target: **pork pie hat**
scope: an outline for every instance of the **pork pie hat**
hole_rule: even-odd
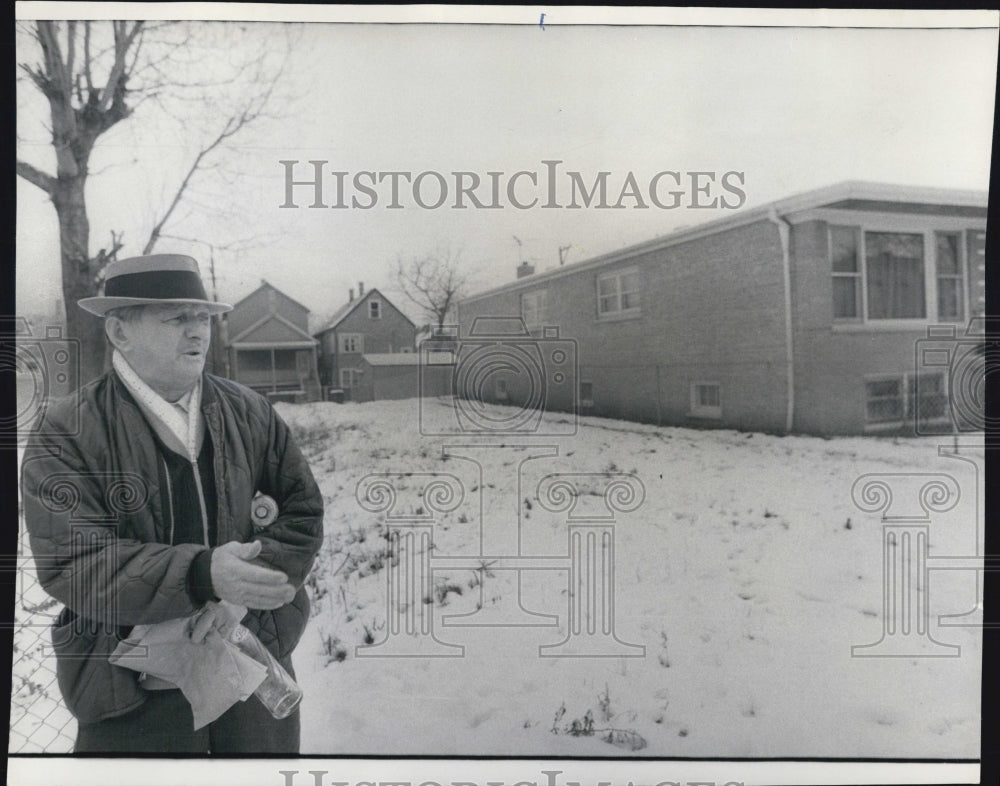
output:
[[[92,314],[103,317],[112,309],[130,306],[164,304],[168,305],[187,304],[204,306],[212,315],[232,311],[233,305],[209,300],[205,291],[196,259],[189,256],[176,254],[154,254],[113,261],[105,267],[104,295],[80,299],[78,305]]]

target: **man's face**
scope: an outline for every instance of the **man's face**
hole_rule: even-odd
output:
[[[128,322],[118,319],[119,326],[110,326],[115,345],[143,381],[166,399],[172,401],[179,398],[192,388],[202,373],[207,355],[211,333],[211,316],[206,308],[194,305],[151,305],[143,309],[139,318]]]

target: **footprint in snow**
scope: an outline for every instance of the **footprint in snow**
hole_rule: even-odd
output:
[[[487,720],[495,714],[497,710],[495,708],[476,714],[470,721],[470,728],[478,728],[483,722]]]
[[[891,712],[884,709],[879,709],[872,713],[871,716],[872,720],[878,725],[883,726],[893,726],[898,722],[898,718]]]

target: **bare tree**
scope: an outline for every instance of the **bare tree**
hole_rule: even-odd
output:
[[[397,258],[396,275],[397,284],[406,297],[417,306],[441,329],[467,284],[467,276],[459,270],[459,262],[460,252],[452,253],[450,249],[443,249],[428,254],[422,257],[413,258],[406,262],[401,258]]]
[[[19,156],[15,168],[20,177],[44,191],[54,206],[59,229],[62,288],[69,337],[80,341],[80,379],[70,381],[75,387],[101,374],[104,364],[104,340],[101,324],[78,310],[75,301],[98,293],[103,268],[124,246],[122,231],[112,233],[110,244],[91,253],[86,193],[92,155],[100,139],[117,125],[136,115],[136,109],[149,102],[142,121],[148,123],[154,112],[191,121],[193,151],[189,166],[183,167],[166,203],[154,218],[141,253],[151,252],[198,174],[211,168],[211,160],[235,135],[265,115],[284,62],[277,67],[259,49],[241,60],[218,41],[205,40],[222,31],[207,24],[197,28],[181,23],[130,21],[40,21],[20,26],[21,73],[47,102],[51,146],[55,156],[54,175]]]

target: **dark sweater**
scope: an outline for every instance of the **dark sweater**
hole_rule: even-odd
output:
[[[193,465],[187,458],[170,449],[153,433],[155,443],[162,462],[159,468],[161,475],[160,491],[162,499],[162,508],[171,520],[165,522],[165,530],[170,536],[169,545],[198,544],[209,547],[195,558],[188,573],[188,590],[196,604],[218,599],[214,593],[211,580],[211,547],[217,546],[217,497],[213,467],[213,449],[210,434],[206,431],[198,459],[198,468],[208,521],[208,544],[205,543],[201,507],[198,497],[198,487],[195,482]]]

